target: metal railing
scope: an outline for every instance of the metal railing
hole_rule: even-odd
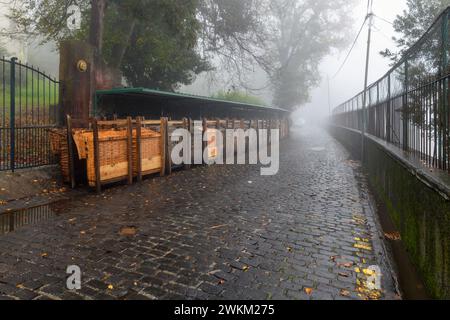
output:
[[[389,142],[418,157],[425,165],[450,172],[450,113],[449,102],[450,98],[449,31],[450,8],[447,8],[418,42],[407,51],[399,62],[382,78],[370,86],[367,91],[367,104],[365,116],[367,133]],[[333,111],[332,122],[337,125],[363,131],[363,91],[353,98],[342,104]]]
[[[11,170],[54,164],[56,160],[50,151],[50,144],[48,130],[57,125],[59,106],[59,82],[38,69],[18,61],[14,58],[8,60],[3,57],[0,61],[0,171]]]

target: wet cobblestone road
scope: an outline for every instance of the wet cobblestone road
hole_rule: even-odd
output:
[[[3,299],[390,299],[397,298],[389,260],[384,252],[379,228],[372,210],[365,180],[359,171],[358,163],[350,160],[344,148],[320,129],[302,129],[292,132],[290,139],[282,142],[280,172],[275,177],[262,177],[257,166],[228,166],[198,167],[191,170],[174,173],[171,177],[146,180],[141,184],[111,188],[100,196],[94,195],[52,207],[58,213],[56,217],[0,237],[0,294]],[[67,265],[79,265],[82,271],[82,290],[69,292],[66,288]],[[368,290],[366,283],[371,265],[379,266],[383,272],[381,290]],[[136,227],[136,233],[124,234],[124,227]]]

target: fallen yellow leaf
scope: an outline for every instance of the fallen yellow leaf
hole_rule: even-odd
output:
[[[401,236],[399,232],[393,232],[391,233],[385,233],[385,237],[389,240],[393,241],[397,241],[401,240]]]
[[[114,288],[115,287],[111,284],[109,284],[108,287],[109,290],[113,290]]]
[[[128,226],[130,227],[123,227],[119,232],[120,235],[123,236],[132,236],[136,235],[137,231],[137,228],[133,226]]]
[[[350,293],[348,290],[344,290],[344,289],[340,291],[340,295],[346,297],[347,297],[351,294]]]
[[[313,289],[311,288],[305,288],[304,290],[306,294],[311,295],[313,291]]]
[[[363,273],[366,275],[371,276],[375,274],[375,271],[370,269],[363,269]]]
[[[371,300],[379,300],[381,297],[381,293],[378,291],[372,291],[368,294],[368,298]]]
[[[372,251],[372,247],[368,245],[362,244],[356,244],[353,246],[357,249],[360,249],[368,251]]]

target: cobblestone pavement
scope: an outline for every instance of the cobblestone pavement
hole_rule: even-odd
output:
[[[391,299],[398,298],[389,266],[389,260],[385,254],[364,178],[359,172],[358,163],[351,161],[347,152],[334,140],[320,129],[302,129],[292,133],[291,138],[282,143],[280,173],[273,177],[262,177],[257,166],[224,166],[200,167],[175,173],[171,177],[150,179],[138,184],[111,188],[101,195],[91,195],[70,202],[51,206],[58,216],[0,237],[0,294],[3,299],[261,299]],[[82,271],[82,290],[66,291],[67,265],[79,265]],[[367,286],[368,266],[378,265],[383,271],[382,290],[368,291]],[[137,232],[127,234],[123,227],[135,227]]]

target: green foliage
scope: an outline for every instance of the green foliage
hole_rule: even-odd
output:
[[[394,22],[394,30],[402,36],[393,38],[397,45],[397,51],[393,51],[390,49],[380,52],[381,55],[391,59],[394,63],[400,60],[405,51],[406,50],[417,42],[430,27],[441,12],[450,5],[450,0],[407,0],[407,9],[400,15],[398,15]]]
[[[387,49],[380,54],[391,59],[396,68],[393,73],[396,83],[400,85],[402,91],[407,90],[403,84],[407,83],[409,91],[408,104],[403,107],[402,111],[415,125],[425,131],[429,131],[430,136],[435,132],[444,132],[442,121],[423,121],[428,117],[439,119],[446,118],[440,114],[442,109],[438,108],[428,111],[424,106],[425,101],[435,99],[436,89],[432,84],[427,86],[448,73],[448,63],[444,58],[443,52],[449,45],[442,42],[443,30],[447,17],[443,16],[440,20],[435,21],[441,13],[450,5],[450,0],[407,0],[407,9],[394,20],[394,30],[402,36],[394,38],[397,47],[395,51]],[[447,102],[439,99],[439,104]],[[437,143],[434,148],[438,147]]]
[[[182,2],[175,0],[153,0],[149,8],[142,8],[140,14],[144,14],[142,19],[138,17],[135,21],[134,31],[128,41],[128,45],[123,57],[121,68],[126,79],[134,86],[148,87],[163,90],[174,91],[181,84],[191,84],[196,74],[209,70],[209,65],[199,54],[196,49],[198,34],[200,27],[195,15],[197,0],[190,0]],[[129,18],[121,16],[121,11],[110,7],[107,18],[105,38],[105,58],[110,64],[114,64],[114,59],[118,59],[113,52],[124,40],[127,36],[117,31],[117,26],[126,24]]]
[[[130,85],[155,88],[165,90],[176,90],[180,84],[190,85],[197,74],[215,67],[220,79],[251,91],[250,79],[261,69],[268,75],[270,83],[264,87],[274,89],[274,104],[287,109],[295,109],[308,101],[310,91],[321,81],[318,67],[325,56],[331,53],[333,49],[341,49],[346,43],[348,29],[352,21],[351,14],[355,0],[318,1],[314,0],[96,0],[106,3],[106,11],[103,23],[100,14],[93,20],[95,25],[104,25],[103,45],[97,44],[101,37],[93,33],[97,47],[102,47],[102,57],[109,67],[120,68]],[[91,16],[91,0],[76,0],[81,9],[83,18],[80,31],[72,32],[66,27],[68,16],[67,9],[75,0],[17,0],[10,15],[20,33],[32,36],[43,36],[45,41],[58,41],[70,38],[88,39]]]
[[[103,58],[108,65],[121,69],[125,78],[130,85],[134,86],[155,88],[165,90],[174,90],[181,84],[191,84],[197,74],[210,69],[209,64],[199,55],[197,47],[197,40],[199,36],[200,26],[196,16],[198,0],[188,0],[184,1],[172,0],[106,0],[107,8],[104,19]],[[82,22],[80,31],[72,32],[66,26],[67,16],[67,7],[74,1],[70,0],[49,0],[37,3],[33,0],[20,0],[21,5],[14,7],[10,15],[11,20],[15,21],[21,32],[32,36],[41,34],[44,38],[44,42],[71,39],[87,40],[90,32],[90,0],[85,0],[76,1],[82,10]]]
[[[244,103],[248,104],[265,106],[267,105],[264,100],[260,98],[241,91],[234,90],[232,91],[227,91],[229,92],[221,91],[220,91],[211,97],[213,98],[221,100],[236,102]]]
[[[27,69],[28,77],[27,81],[25,78],[25,72],[22,72],[22,77],[20,78],[16,73],[16,79],[15,98],[17,109],[21,104],[22,106],[36,104],[39,96],[40,105],[47,104],[56,104],[59,100],[59,87],[55,84],[47,79],[42,77],[37,78],[37,77],[32,78],[32,71]],[[0,92],[0,105],[4,106],[9,110],[11,98],[11,92],[9,71],[9,67],[5,69],[6,73],[5,78],[6,83],[5,84],[4,91]],[[0,73],[0,80],[3,81],[3,80]]]

